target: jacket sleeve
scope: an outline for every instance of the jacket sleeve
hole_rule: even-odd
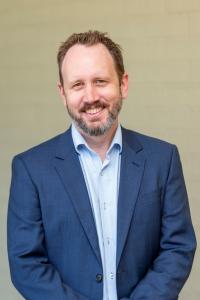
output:
[[[12,176],[8,209],[8,252],[11,276],[12,281],[16,288],[26,300],[42,300],[46,299],[51,300],[89,300],[84,296],[79,294],[71,289],[62,279],[58,272],[49,260],[45,244],[45,237],[39,199],[37,190],[21,158],[15,156],[12,166]]]
[[[143,279],[138,284],[133,291],[129,298],[124,298],[120,300],[177,300],[180,291],[188,277],[191,270],[194,255],[196,247],[196,241],[191,220],[187,194],[182,171],[182,168],[177,148],[173,146],[170,166],[163,199],[162,220],[160,247],[159,255],[157,257]]]

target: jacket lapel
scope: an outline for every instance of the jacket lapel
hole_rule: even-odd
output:
[[[67,132],[61,135],[58,146],[56,154],[55,163],[55,167],[58,174],[64,186],[66,191],[70,198],[73,204],[75,210],[79,218],[80,222],[91,245],[95,253],[100,264],[101,264],[101,260],[99,247],[97,234],[94,219],[88,194],[87,189],[85,182],[84,177],[78,157],[78,155],[74,147],[71,135],[71,132],[70,128]]]
[[[55,168],[64,186],[66,191],[69,196],[90,244],[101,266],[102,265],[98,240],[95,224],[88,193],[80,163],[72,141],[70,128],[66,133],[61,134],[56,153],[55,162]],[[117,266],[118,266],[126,240],[129,228],[134,212],[135,206],[139,191],[145,164],[145,160],[141,153],[142,147],[137,141],[129,138],[128,130],[122,129],[123,145],[121,161],[120,181],[118,203],[117,242]]]
[[[117,237],[117,257],[116,262],[118,266],[126,240],[130,224],[134,214],[134,210],[139,192],[140,187],[144,170],[145,160],[142,154],[142,146],[135,140],[131,136],[131,140],[128,136],[128,131],[123,128],[123,144],[121,161],[120,184],[119,188],[118,207]]]

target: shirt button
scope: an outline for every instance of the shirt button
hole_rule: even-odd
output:
[[[110,275],[110,279],[113,280],[114,278],[114,273],[111,272]]]
[[[100,283],[100,281],[101,283],[103,279],[103,275],[101,274],[97,274],[96,277],[96,282]]]
[[[104,174],[104,172],[102,170],[100,173],[100,176],[103,176]]]

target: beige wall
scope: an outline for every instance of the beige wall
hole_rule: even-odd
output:
[[[200,175],[200,37],[200,0],[194,0],[106,0],[101,1],[81,0],[42,0],[24,0],[6,1],[2,0],[0,6],[0,87],[1,94],[0,105],[0,178],[1,208],[0,213],[1,231],[0,282],[1,298],[7,300],[22,299],[10,284],[6,250],[6,236],[5,232],[7,203],[10,175],[10,163],[13,155],[58,133],[64,131],[69,122],[57,92],[56,83],[57,79],[56,52],[59,45],[69,34],[90,29],[97,29],[109,32],[112,38],[117,41],[123,46],[126,66],[130,76],[130,91],[128,99],[124,104],[121,120],[124,125],[136,130],[170,141],[178,145],[181,154],[190,200],[192,217],[198,239],[200,239],[199,215],[200,211],[199,193]],[[200,300],[200,255],[197,250],[195,262],[191,275],[181,295],[180,300]]]

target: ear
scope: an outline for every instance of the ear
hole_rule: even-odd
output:
[[[123,99],[126,99],[128,95],[128,74],[126,73],[124,73],[121,80],[121,84],[120,89],[121,87],[121,94]]]
[[[63,84],[60,82],[58,82],[57,85],[59,92],[63,102],[63,103],[66,108],[66,96]]]

